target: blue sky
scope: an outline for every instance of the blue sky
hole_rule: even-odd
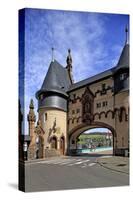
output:
[[[126,24],[129,28],[129,15],[113,14],[105,14],[84,12],[64,11],[53,10],[31,9],[26,9],[25,16],[25,116],[27,116],[30,99],[33,98],[36,110],[37,110],[37,101],[35,97],[35,93],[39,90],[42,84],[50,63],[52,55],[51,48],[54,47],[55,51],[54,56],[57,61],[65,67],[66,65],[67,51],[70,47],[73,60],[73,74],[75,82],[82,80],[98,73],[105,70],[115,66],[117,63],[122,49],[125,41],[125,29]],[[27,134],[27,122],[25,122],[26,129],[25,134]]]
[[[105,128],[94,128],[89,130],[88,130],[83,133],[86,133],[87,134],[95,132],[104,132],[109,133],[111,131],[109,129]]]

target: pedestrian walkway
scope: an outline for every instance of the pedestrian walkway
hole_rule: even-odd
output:
[[[65,166],[70,167],[75,166],[83,168],[91,167],[97,164],[96,162],[89,161],[91,160],[87,158],[84,159],[82,158],[77,159],[73,158],[52,158],[54,159],[43,160],[39,160],[35,162],[32,162],[32,164],[39,164],[37,163],[41,164],[52,165]],[[27,164],[31,164],[29,163],[31,162],[27,163]]]
[[[100,157],[97,159],[97,163],[98,163],[102,166],[111,170],[117,171],[123,173],[129,174],[129,158],[127,157],[111,156],[106,156],[104,157]]]

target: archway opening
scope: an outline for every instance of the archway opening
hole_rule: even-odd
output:
[[[70,154],[92,154],[97,154],[112,155],[114,150],[114,142],[115,132],[110,128],[104,127],[98,126],[100,127],[93,126],[91,127],[83,127],[72,133],[70,137],[69,144]]]
[[[95,128],[85,131],[79,135],[76,139],[76,149],[80,151],[80,153],[94,153],[113,154],[113,135],[111,131],[109,129],[105,128]]]

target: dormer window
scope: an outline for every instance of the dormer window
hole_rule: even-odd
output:
[[[43,98],[43,94],[40,95],[40,100],[44,99]]]
[[[122,73],[124,74],[120,74],[120,79],[121,81],[126,79],[127,75],[126,73]]]

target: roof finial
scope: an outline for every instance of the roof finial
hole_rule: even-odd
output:
[[[67,64],[66,69],[67,69],[70,80],[71,84],[75,83],[74,82],[72,72],[72,60],[71,51],[72,50],[68,49],[68,55],[66,60]]]
[[[125,31],[126,37],[125,44],[128,44],[128,26],[125,27]]]
[[[32,109],[34,109],[34,103],[32,98],[30,101],[30,103],[29,108]]]
[[[66,64],[71,66],[72,64],[71,49],[68,49],[68,54],[66,62],[68,63]]]
[[[54,50],[55,50],[52,46],[52,62],[54,62]]]

